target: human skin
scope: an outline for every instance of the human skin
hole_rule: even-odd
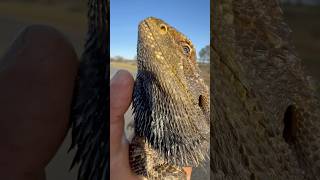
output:
[[[0,60],[0,152],[0,179],[13,180],[41,180],[45,179],[45,175],[44,168],[56,153],[64,138],[68,130],[69,122],[69,117],[73,88],[78,64],[78,60],[74,49],[61,33],[51,27],[39,25],[34,25],[28,27],[23,30],[5,54]]]

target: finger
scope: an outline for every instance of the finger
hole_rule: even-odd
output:
[[[131,102],[134,82],[132,75],[127,71],[123,70],[121,70],[116,73],[116,75],[112,78],[110,86],[110,145],[111,143],[110,149],[111,155],[115,152],[119,152],[120,147],[121,149],[121,144],[122,138],[124,131],[124,114],[127,110]]]
[[[110,168],[110,179],[133,179],[133,176],[130,170],[128,152],[128,144],[122,142],[123,137],[124,133],[124,114],[127,110],[131,102],[134,81],[132,75],[128,72],[120,69],[111,81],[110,86]]]
[[[51,27],[39,25],[34,25],[26,28],[22,31],[8,51],[0,61],[0,112],[1,116],[0,121],[0,164],[6,164],[0,172],[0,177],[4,178],[3,173],[8,173],[13,180],[12,174],[18,176],[28,174],[33,174],[44,168],[59,148],[68,129],[69,121],[69,115],[72,97],[73,85],[76,75],[78,60],[75,52],[72,46],[61,33]]]

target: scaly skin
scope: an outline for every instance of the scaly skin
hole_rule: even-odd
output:
[[[85,47],[81,60],[78,76],[77,84],[75,88],[71,116],[72,128],[72,144],[70,149],[76,148],[76,154],[72,163],[72,167],[76,164],[80,164],[80,168],[78,174],[78,180],[100,180],[108,178],[109,164],[109,122],[106,120],[109,119],[109,110],[108,106],[109,102],[109,69],[107,66],[110,57],[109,44],[109,0],[89,0],[88,3],[88,25],[89,25]]]
[[[209,96],[208,89],[203,81],[200,77],[196,61],[196,52],[190,40],[178,31],[161,20],[152,17],[144,20],[139,24],[138,51],[137,57],[138,65],[138,71],[134,89],[133,101],[135,128],[135,135],[130,146],[130,163],[134,172],[149,179],[184,179],[187,177],[181,167],[189,166],[193,167],[197,166],[206,158],[209,145]]]
[[[211,179],[278,179],[282,180],[297,179],[320,179],[320,135],[319,102],[304,73],[299,59],[296,55],[290,39],[290,30],[282,18],[282,13],[277,0],[216,0],[211,9],[212,14],[211,25],[213,31],[211,35],[211,67],[212,77],[211,88],[212,92],[211,99],[213,108],[211,115],[212,120],[211,137]]]

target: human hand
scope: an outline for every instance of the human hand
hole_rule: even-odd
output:
[[[130,180],[135,180],[140,178],[131,171],[129,163],[129,147],[125,137],[124,130],[124,115],[130,105],[132,98],[133,89],[134,81],[132,75],[128,71],[120,70],[114,76],[111,81],[110,86],[110,174],[111,180],[123,179]],[[192,168],[190,167],[185,167],[184,169],[187,174],[189,180],[191,176]]]
[[[115,74],[110,83],[110,179],[115,180],[122,179],[131,180],[140,179],[134,175],[130,168],[129,161],[129,148],[128,143],[125,138],[124,131],[124,115],[130,105],[132,100],[132,96],[134,81],[132,75],[128,71],[120,70]]]

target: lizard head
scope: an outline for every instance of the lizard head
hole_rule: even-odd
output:
[[[156,77],[168,77],[167,74],[172,74],[185,84],[184,89],[190,91],[194,97],[193,97],[198,103],[198,105],[202,110],[207,119],[209,119],[209,96],[208,89],[200,75],[200,71],[196,62],[196,49],[190,40],[184,35],[173,27],[166,23],[162,20],[154,17],[149,17],[142,21],[139,25],[138,52],[138,65],[143,66],[150,63],[159,69],[167,70],[167,72],[163,72]],[[142,67],[139,69],[146,69],[146,67]]]
[[[209,96],[208,89],[204,82],[200,77],[199,69],[196,62],[196,51],[191,41],[181,33],[160,19],[151,17],[142,21],[139,25],[138,43],[137,54],[138,70],[133,99],[133,104],[135,116],[135,126],[136,134],[145,137],[149,144],[155,149],[168,161],[177,165],[190,166],[196,166],[203,160],[208,149],[209,133]]]

